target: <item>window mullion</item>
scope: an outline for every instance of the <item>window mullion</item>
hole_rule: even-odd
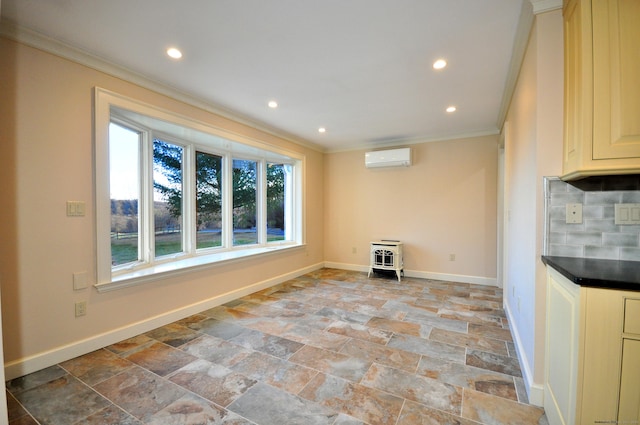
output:
[[[266,203],[267,192],[266,163],[265,159],[257,162],[256,199],[257,204],[256,213],[256,226],[258,244],[266,244],[267,242]]]
[[[227,249],[233,247],[233,160],[231,154],[225,154],[223,161],[223,175],[222,208],[222,247]]]
[[[195,193],[196,189],[195,180],[195,151],[191,144],[184,146],[183,157],[183,200],[182,204],[183,248],[184,252],[191,255],[196,252],[196,198]]]
[[[284,210],[285,232],[285,240],[289,241],[293,240],[296,223],[294,223],[294,218],[293,207],[295,199],[293,198],[294,194],[293,187],[294,189],[294,184],[293,167],[287,163],[284,167],[285,178],[285,182],[284,186],[285,190],[284,197]]]
[[[145,131],[142,133],[141,154],[141,202],[139,215],[140,223],[140,244],[141,254],[140,258],[143,263],[152,263],[155,257],[154,242],[155,239],[153,209],[153,135],[151,131]]]

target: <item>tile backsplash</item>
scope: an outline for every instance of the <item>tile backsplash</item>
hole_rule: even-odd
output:
[[[558,256],[640,261],[640,225],[614,225],[614,205],[618,203],[640,203],[640,190],[618,191],[583,191],[557,178],[547,177],[545,181],[545,203],[546,207],[545,240],[545,255]],[[583,219],[581,224],[572,224],[566,223],[566,204],[581,203]]]

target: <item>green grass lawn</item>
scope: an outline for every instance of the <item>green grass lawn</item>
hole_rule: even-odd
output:
[[[119,265],[131,262],[136,261],[138,257],[137,244],[138,242],[137,237],[121,237],[117,239],[112,238],[111,243],[112,261],[112,265]],[[181,252],[182,248],[179,234],[162,234],[156,236],[156,244],[155,249],[157,257]],[[197,236],[197,249],[216,247],[221,246],[221,235],[218,233],[199,233]],[[252,244],[256,243],[257,234],[241,232],[234,234],[234,246],[239,246]],[[268,242],[284,240],[284,236],[280,235],[268,235]]]

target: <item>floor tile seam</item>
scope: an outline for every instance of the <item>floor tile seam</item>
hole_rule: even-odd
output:
[[[310,319],[316,318],[321,319],[328,319],[336,321],[340,321],[346,323],[356,323],[361,324],[358,322],[350,322],[317,314],[319,311],[327,307],[323,307],[319,310],[314,312],[304,312],[304,316],[311,316]],[[288,323],[294,324],[298,324],[293,316],[292,318],[285,317],[275,317],[265,316],[268,318],[274,319],[281,320]],[[332,325],[332,323],[330,323],[323,328],[315,328],[324,332],[328,327]],[[298,312],[298,310],[289,309],[289,311],[294,312]],[[348,313],[348,310],[338,309]],[[356,313],[361,314],[366,315],[363,313]]]
[[[266,352],[261,351],[250,348],[242,347],[252,352],[246,357],[248,357],[255,353],[269,357],[279,362],[283,362],[290,363],[294,365],[304,367],[309,369],[313,368],[294,362],[289,359],[293,356],[293,354],[285,359]],[[204,360],[214,365],[218,365],[234,371],[233,367],[244,360],[244,359],[230,367],[217,363],[211,361],[203,358],[198,359]],[[308,344],[304,344],[300,349],[296,351],[296,353],[306,346],[308,345],[314,348],[322,348],[320,347],[316,347]],[[241,348],[242,346],[237,345]]]
[[[516,397],[516,400],[506,397],[500,395],[478,390],[470,386],[460,386],[456,384],[443,380],[437,378],[438,381],[459,387],[463,389],[467,389],[476,391],[484,394],[493,396],[502,399],[512,401],[516,401],[522,404],[530,404],[525,401],[521,401],[515,380],[517,377],[499,372],[486,369],[480,368],[464,364],[468,367],[472,367],[481,371],[486,371],[491,373],[489,374],[497,374],[502,375],[506,378],[510,379],[513,385]],[[417,376],[426,376],[421,374],[416,373]]]
[[[475,336],[481,338],[486,339],[497,342],[503,343],[507,354],[495,353],[501,355],[509,357],[508,356],[509,350],[507,344],[508,341],[506,341],[499,339],[488,337],[471,334],[466,334],[459,332],[454,331],[450,331],[446,330],[449,332],[453,332],[457,333],[461,335],[470,336]],[[453,345],[460,346],[460,345],[448,342],[443,341],[439,341],[435,339],[430,339],[430,340],[438,342],[447,343]],[[474,348],[480,351],[485,351],[493,353],[495,352],[484,350],[486,349]],[[463,346],[466,347],[468,346]],[[475,347],[470,347],[473,348]]]
[[[437,408],[438,407],[428,405],[424,403],[414,399],[410,399],[400,395],[378,388],[369,386],[365,384],[360,384],[367,388],[376,390],[386,394],[403,400],[403,405],[403,409],[407,401],[418,404],[425,407],[429,409],[436,410],[453,416],[462,417],[462,395],[461,398],[461,402],[459,410],[459,414]],[[451,384],[448,384],[460,389],[460,394],[465,389]],[[398,414],[397,420],[401,417],[402,413],[402,408]]]
[[[496,355],[500,357],[508,359],[512,359],[518,362],[518,366],[519,364],[519,359],[516,357],[512,357],[508,355],[500,354],[489,351],[483,349],[472,347],[468,347],[469,350],[472,350],[491,355]]]
[[[176,386],[185,391],[187,394],[181,396],[170,404],[185,397],[185,395],[191,395],[196,397],[202,400],[226,411],[230,412],[232,411],[226,408],[245,393],[240,394],[237,398],[229,402],[226,406],[218,403],[205,397],[190,389],[182,385],[172,381],[169,378],[170,374],[165,377],[160,377],[167,383]],[[256,379],[252,379],[243,374],[237,372],[230,369],[232,373],[235,373],[255,382],[254,384],[247,388],[247,391],[255,385],[260,382]],[[164,408],[154,413],[155,414],[164,409]],[[234,412],[240,416],[238,413]]]
[[[402,321],[408,323],[413,323],[428,326],[432,328],[433,329],[439,329],[444,331],[448,331],[462,333],[464,332],[459,332],[452,329],[448,329],[442,326],[437,326],[437,324],[433,324],[429,323],[421,322],[417,320],[412,320],[405,317]],[[468,333],[468,328],[469,322],[461,320],[456,319],[440,318],[440,319],[450,320],[458,322],[465,323],[466,324],[464,334],[473,335]],[[440,317],[433,317],[435,318],[439,318]]]
[[[392,337],[383,347],[393,350],[395,350],[412,355],[418,355],[421,359],[424,354],[416,351],[410,351],[405,349],[389,346],[388,343],[394,338]],[[419,337],[408,335],[396,333],[394,331],[393,335],[408,336],[414,338],[424,339],[426,341],[432,341],[427,339]],[[441,344],[452,345],[452,344],[445,343],[441,343]],[[419,359],[417,365],[419,365],[420,360]]]
[[[465,345],[461,345],[449,342],[439,341],[435,339],[429,339],[428,341],[436,342],[438,343],[445,344],[460,348],[466,348],[471,349],[489,354],[501,356],[502,357],[511,358],[508,354],[508,348],[507,350],[507,354],[493,352],[485,348],[474,347]]]
[[[496,336],[486,336],[488,338],[491,338],[507,342],[513,342],[513,335],[511,335],[511,330],[509,329],[499,328],[496,330],[500,330],[509,331],[509,337],[510,339],[499,338]],[[469,332],[467,331],[468,334],[471,335],[485,336],[485,335],[476,331]],[[471,325],[477,325],[477,323],[472,323],[468,322],[470,326]],[[484,325],[480,325],[478,326],[482,326]]]
[[[448,363],[457,364],[462,365],[473,370],[480,372],[487,373],[490,375],[500,375],[505,378],[513,379],[514,389],[516,384],[515,381],[516,378],[522,378],[516,376],[488,369],[483,368],[476,366],[463,363],[454,362],[436,358],[436,359],[444,361]],[[426,356],[424,355],[420,358],[424,357],[433,358],[430,356]],[[465,358],[467,353],[465,349]],[[417,369],[415,374],[418,374]]]
[[[154,342],[147,344],[143,344],[144,348],[139,347],[139,350],[131,350],[131,352],[128,352],[127,356],[131,356],[144,350],[148,348],[156,343],[162,344],[165,348],[169,348],[169,351],[177,351],[178,353],[185,354],[198,359],[199,357],[185,351],[179,348],[180,347],[188,343],[188,342],[178,347],[175,347],[162,341],[156,340],[152,338]],[[153,373],[155,373],[138,363],[134,361],[129,359],[128,357],[122,356],[122,358],[128,361],[133,364],[141,367]],[[191,363],[196,360],[189,361],[187,364]]]
[[[516,381],[517,377],[513,376],[512,377],[514,387],[516,390],[516,398],[519,403],[525,404],[529,404],[528,402],[524,402],[520,400],[520,393],[518,390],[518,384]]]
[[[473,392],[481,394],[483,396],[495,398],[502,400],[508,404],[510,403],[514,403],[517,405],[537,409],[542,410],[544,414],[544,408],[539,406],[534,405],[529,403],[524,403],[520,401],[516,400],[507,399],[493,394],[490,394],[475,390],[471,388],[465,388],[464,390],[469,393]],[[464,418],[467,419],[472,419],[470,418]],[[464,401],[464,395],[463,398]]]
[[[27,388],[23,389],[15,388],[14,391],[9,389],[9,385],[11,382],[25,378],[31,374],[24,375],[13,379],[7,380],[5,383],[5,391],[12,395],[17,400],[18,400],[17,396],[25,392],[41,386],[57,379],[58,379],[66,373],[67,373],[66,369],[62,368],[57,364],[48,367],[37,371],[32,373],[33,374],[38,373],[50,368],[58,368],[65,372],[60,376],[41,382],[37,385]]]
[[[257,351],[251,347],[246,347],[237,343],[237,341],[231,341],[235,338],[245,332],[257,332],[269,337],[272,337],[282,339],[293,342],[300,343],[300,342],[283,336],[246,326],[235,323],[232,321],[222,321],[244,329],[242,332],[227,339],[223,338],[219,336],[213,335],[206,332],[201,334],[211,337],[220,339],[228,342],[238,346]],[[183,346],[194,340],[191,340],[179,346],[173,348],[178,348]],[[259,317],[262,318],[272,319],[273,318],[267,317]]]
[[[407,399],[405,398],[403,398],[403,402],[397,417],[395,423],[394,421],[394,425],[398,425],[399,422],[405,407],[407,403]]]
[[[435,381],[439,383],[444,385],[453,387],[458,390],[462,393],[465,388],[458,385],[445,382],[438,379],[411,373],[405,370],[399,369],[395,367],[386,365],[379,363],[374,363],[371,367],[375,365],[385,368],[393,369],[398,372],[411,375],[426,381]],[[383,392],[392,396],[420,404],[429,408],[434,409],[451,414],[451,413],[435,407],[427,405],[417,400],[410,399],[398,394],[391,392],[387,390],[376,387],[370,386],[365,383],[361,383],[362,386],[379,391]],[[460,407],[460,412],[462,411],[462,407]]]
[[[505,357],[509,359],[513,359],[517,362],[517,366],[520,371],[520,375],[518,376],[507,373],[505,374],[512,376],[516,378],[523,378],[520,364],[519,359],[511,357],[506,356],[502,356],[500,357]],[[472,350],[478,351],[482,353],[491,355],[495,355],[495,353],[474,349]],[[502,372],[498,372],[491,369],[486,369],[487,370],[499,373],[503,373]],[[465,365],[472,366],[468,364],[467,365],[467,361],[465,358]],[[479,368],[481,369],[485,369],[486,368]]]
[[[90,384],[80,377],[74,374],[68,369],[64,367],[60,362],[57,366],[66,371],[69,375],[74,377],[81,382],[87,386],[91,388],[100,384],[133,368],[137,366],[142,367],[134,362],[126,358],[122,357],[115,353],[111,353],[116,355],[119,359],[127,361],[130,364],[126,368],[115,374],[111,376],[105,378],[93,384]]]
[[[300,343],[302,344],[296,351],[292,353],[288,356],[287,357],[282,359],[282,360],[296,364],[296,363],[290,360],[291,358],[292,357],[299,352],[309,344],[304,344]],[[265,353],[263,353],[269,355],[271,354]],[[277,357],[272,355],[271,355],[273,357]]]
[[[484,425],[487,423],[483,422],[478,422],[471,418],[470,418],[463,416],[464,408],[464,404],[467,397],[465,397],[465,392],[469,391],[474,391],[476,390],[466,389],[468,391],[463,390],[462,403],[461,402],[462,407],[460,416],[461,418],[471,422],[476,423],[480,425]],[[492,396],[494,395],[487,394],[487,395]]]
[[[393,393],[374,387],[365,384],[361,382],[356,383],[347,379],[327,373],[321,371],[322,374],[331,376],[338,379],[346,382],[350,385],[360,386],[368,389],[377,391],[393,397],[399,399],[403,400],[403,406],[406,399],[403,397]],[[298,394],[298,396],[304,399],[324,406],[323,404],[313,400],[306,398],[299,394],[303,393],[307,386],[310,385],[313,380],[312,378]],[[346,412],[341,410],[334,410],[337,412],[348,416],[353,418],[353,416]],[[355,418],[363,423],[367,423],[366,421],[360,418]],[[398,413],[398,418],[402,410],[400,409]],[[373,367],[373,363],[369,368]]]
[[[36,419],[28,410],[19,399],[18,399],[7,389],[6,388],[7,397],[11,397],[14,401],[16,403],[21,407],[24,412],[25,413],[21,416],[16,417],[18,418],[14,418],[14,420],[23,418],[27,416],[31,417],[37,424],[40,424],[40,422],[36,420]],[[7,404],[9,400],[7,398]]]
[[[418,354],[420,355],[420,357],[415,367],[413,372],[412,373],[417,376],[419,375],[418,372],[420,365],[421,364],[424,357],[426,357],[422,354]]]
[[[256,380],[256,384],[254,384],[250,387],[246,391],[230,402],[225,406],[208,399],[201,395],[182,386],[171,381],[168,382],[179,387],[188,393],[188,395],[191,395],[205,402],[213,404],[214,406],[223,410],[223,411],[232,413],[246,420],[251,423],[256,424],[239,413],[226,408],[241,397],[251,388],[255,385],[260,382]],[[179,400],[185,397],[185,394],[177,399],[173,402],[168,405],[170,405]],[[154,415],[162,410],[166,408],[166,407],[154,413]]]
[[[265,355],[277,360],[297,367],[301,367],[309,370],[316,373],[309,379],[305,386],[315,378],[317,374],[322,372],[314,368],[298,363],[289,360],[285,360],[281,358],[262,352],[257,352],[260,354]],[[243,373],[242,373],[235,369],[236,365],[242,362],[242,361],[239,362],[230,367],[226,366],[203,359],[214,365],[219,365],[231,370],[233,372],[243,376],[248,379],[255,380],[258,382],[266,384],[273,386],[265,380],[258,378],[252,378]],[[289,392],[289,391],[282,389],[284,391]],[[299,393],[295,393],[296,395]]]
[[[487,315],[483,315],[477,312],[467,310],[467,312],[476,319],[478,319],[474,321],[464,320],[470,323],[473,323],[487,326],[491,326],[502,330],[501,316]],[[449,318],[444,315],[459,316],[465,316],[463,315],[458,315],[459,311],[452,310],[446,309],[440,309],[438,313],[438,317]],[[494,319],[498,319],[500,322],[500,324],[495,323],[498,321],[488,321],[482,320],[483,318]]]
[[[275,304],[278,302],[283,301],[283,299],[278,299],[273,303],[258,303],[251,301],[244,301],[245,303],[252,304],[258,307],[263,305],[272,308],[285,311],[299,311],[297,310]],[[304,305],[306,306],[313,307],[312,305],[301,301],[295,300],[284,300],[292,302],[293,301],[294,301]],[[243,298],[238,299],[242,301]],[[238,310],[241,311],[245,311],[243,310]],[[250,311],[246,312],[250,313]]]
[[[211,403],[220,408],[226,411],[231,411],[223,406],[200,395],[181,385],[170,380],[168,377],[172,375],[180,369],[180,368],[173,372],[165,376],[162,376],[140,365],[134,364],[136,366],[142,369],[146,372],[153,375],[166,384],[175,387],[184,392],[184,393],[167,405],[152,413],[150,416],[154,415],[166,408],[167,406],[172,404],[189,394],[208,403]],[[137,420],[142,422],[142,419],[136,416],[105,395],[101,393],[97,390],[92,388],[92,390],[107,400],[114,406],[118,408]],[[118,374],[113,376],[112,379],[125,372],[124,370]]]
[[[463,397],[461,397],[460,413],[458,414],[454,413],[450,411],[443,410],[439,408],[425,404],[415,400],[405,399],[405,402],[408,401],[419,405],[428,409],[433,410],[452,416],[456,418],[464,419],[473,423],[480,425],[484,425],[484,423],[480,423],[470,419],[462,416],[463,408]],[[402,411],[399,417],[401,417]]]
[[[110,403],[110,405],[115,407],[122,411],[128,415],[142,422],[142,420],[131,413],[118,404],[116,402],[87,383],[76,377],[76,379],[93,392],[101,397]],[[110,406],[106,406],[102,408],[91,413],[80,420],[76,421],[73,425],[77,424],[82,423],[81,421],[85,420],[89,417],[109,407]],[[131,369],[131,367],[125,370],[118,373],[109,378],[100,382],[104,382],[110,378],[114,378],[127,371]],[[139,366],[134,363],[132,361],[132,366]],[[142,368],[149,372],[154,373],[144,368]]]
[[[119,410],[123,412],[127,415],[133,418],[137,421],[142,425],[144,425],[143,424],[142,420],[136,417],[132,414],[117,404],[113,403],[110,399],[111,407],[112,406]],[[105,410],[109,408],[110,406],[107,406],[95,412],[90,414],[83,418],[76,421],[72,424],[70,425],[81,425],[85,423],[84,421],[88,418]],[[103,396],[105,399],[107,398]]]
[[[362,385],[362,381],[363,377],[367,374],[374,362],[366,361],[370,363],[367,370],[358,381],[354,381],[350,379],[338,375],[331,372],[318,369],[314,367],[309,366],[294,362],[290,362],[298,366],[302,366],[317,373],[305,384],[303,388],[296,393],[290,393],[292,394],[300,396],[306,386],[311,382],[320,374],[326,375],[346,381],[353,384],[357,384]],[[290,392],[285,390],[283,391]]]
[[[355,292],[350,288],[346,288],[343,290],[331,290],[326,292],[332,293],[337,295],[341,294],[345,294],[361,298],[363,303],[368,304],[364,301],[370,300],[381,301],[387,301],[391,298],[380,295],[378,295],[379,293],[374,290],[363,289],[359,289]],[[406,294],[400,293],[392,293],[388,293],[391,297],[400,296]]]
[[[370,326],[368,322],[363,325],[373,329],[385,331],[390,332],[392,333],[392,337],[395,335],[401,335],[418,338],[426,339],[428,337],[423,337],[419,335],[413,335],[405,333],[402,333],[395,330],[389,329],[383,327],[379,327],[371,325]],[[391,320],[393,319],[389,319],[377,317],[373,317],[372,319],[376,319]],[[414,324],[413,322],[397,321],[397,322]],[[429,331],[429,333],[431,333],[432,327]]]
[[[338,420],[339,420],[340,415],[346,416],[349,418],[351,418],[363,424],[364,425],[371,425],[371,423],[364,420],[342,412],[338,412],[334,421],[331,425],[336,425]]]
[[[144,350],[148,348],[155,343],[159,343],[167,346],[173,348],[175,348],[161,341],[147,335],[146,336],[147,332],[139,334],[127,339],[137,338],[136,337],[144,336],[150,339],[150,340],[130,350],[118,353],[116,352],[111,352],[117,355],[122,358],[128,360],[126,356],[129,356]],[[102,348],[108,350],[108,346]]]

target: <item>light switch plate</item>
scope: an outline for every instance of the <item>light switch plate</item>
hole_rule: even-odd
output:
[[[619,225],[640,225],[640,204],[633,204],[630,203],[626,204],[615,204],[615,219],[614,224]]]
[[[85,271],[81,272],[77,272],[73,273],[73,289],[75,290],[79,290],[86,289],[88,286],[88,273]]]
[[[566,204],[566,223],[573,224],[578,224],[582,223],[582,204],[578,203],[571,204]]]
[[[66,206],[67,217],[81,217],[85,216],[85,201],[67,201]]]

